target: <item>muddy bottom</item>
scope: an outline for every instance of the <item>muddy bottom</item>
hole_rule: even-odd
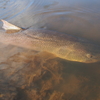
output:
[[[89,71],[91,68],[86,66],[86,64],[82,64],[82,66],[78,66],[80,65],[79,63],[67,61],[56,57],[53,55],[46,52],[36,53],[34,51],[26,50],[25,49],[12,46],[5,46],[1,48],[0,49],[0,53],[2,54],[1,58],[0,67],[0,100],[100,100],[100,92],[99,71]],[[2,53],[3,49],[6,54]],[[6,50],[5,48],[10,48]],[[13,51],[13,55],[12,53]]]

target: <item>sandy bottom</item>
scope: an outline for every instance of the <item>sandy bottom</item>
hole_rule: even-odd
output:
[[[66,61],[56,57],[53,55],[46,52],[44,52],[36,54],[36,52],[21,48],[16,47],[9,45],[9,46],[1,44],[0,53],[0,100],[100,100],[100,85],[99,76],[100,71],[96,70],[92,67],[91,68],[86,66],[86,64],[82,64],[82,66],[78,66],[81,65],[78,63]]]

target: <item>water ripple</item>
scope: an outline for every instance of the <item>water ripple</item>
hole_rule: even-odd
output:
[[[11,17],[11,18],[15,17],[20,14],[22,13],[30,7],[34,2],[34,0],[27,0],[24,2],[20,0],[15,1],[17,0],[3,0],[5,1],[1,0],[0,1],[0,13],[1,11],[0,16],[1,19],[6,19]]]

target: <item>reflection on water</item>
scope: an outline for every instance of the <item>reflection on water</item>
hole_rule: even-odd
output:
[[[56,57],[53,55],[45,52],[41,53],[39,53],[23,48],[16,47],[11,45],[5,45],[0,43],[0,100],[55,100],[100,100],[100,83],[99,79],[100,73],[100,63],[87,64],[83,63],[67,61]],[[31,26],[37,28],[45,27],[48,29],[75,35],[76,36],[83,37],[93,41],[98,44],[100,44],[100,1],[98,0],[87,0],[89,1],[83,0],[69,0],[71,1],[61,0],[26,0],[22,1],[20,0],[14,1],[16,0],[0,0],[0,19],[4,19],[9,21],[18,26],[26,28]]]

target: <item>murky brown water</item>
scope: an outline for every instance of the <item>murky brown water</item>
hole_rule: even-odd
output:
[[[76,62],[67,61],[56,57],[53,55],[45,52],[41,53],[38,53],[34,51],[23,48],[10,45],[7,45],[0,43],[0,100],[100,100],[100,82],[99,78],[100,74],[100,63],[92,63],[88,64]],[[83,0],[69,0],[71,1],[61,0],[26,0],[22,1],[20,0],[14,1],[16,0],[0,0],[0,19],[4,19],[9,21],[18,26],[26,28],[31,26],[34,28],[41,28],[45,27],[48,29],[75,35],[76,36],[82,37],[95,42],[96,44],[100,44],[100,1],[96,0],[87,0],[89,1]],[[2,27],[2,22],[1,25]]]

